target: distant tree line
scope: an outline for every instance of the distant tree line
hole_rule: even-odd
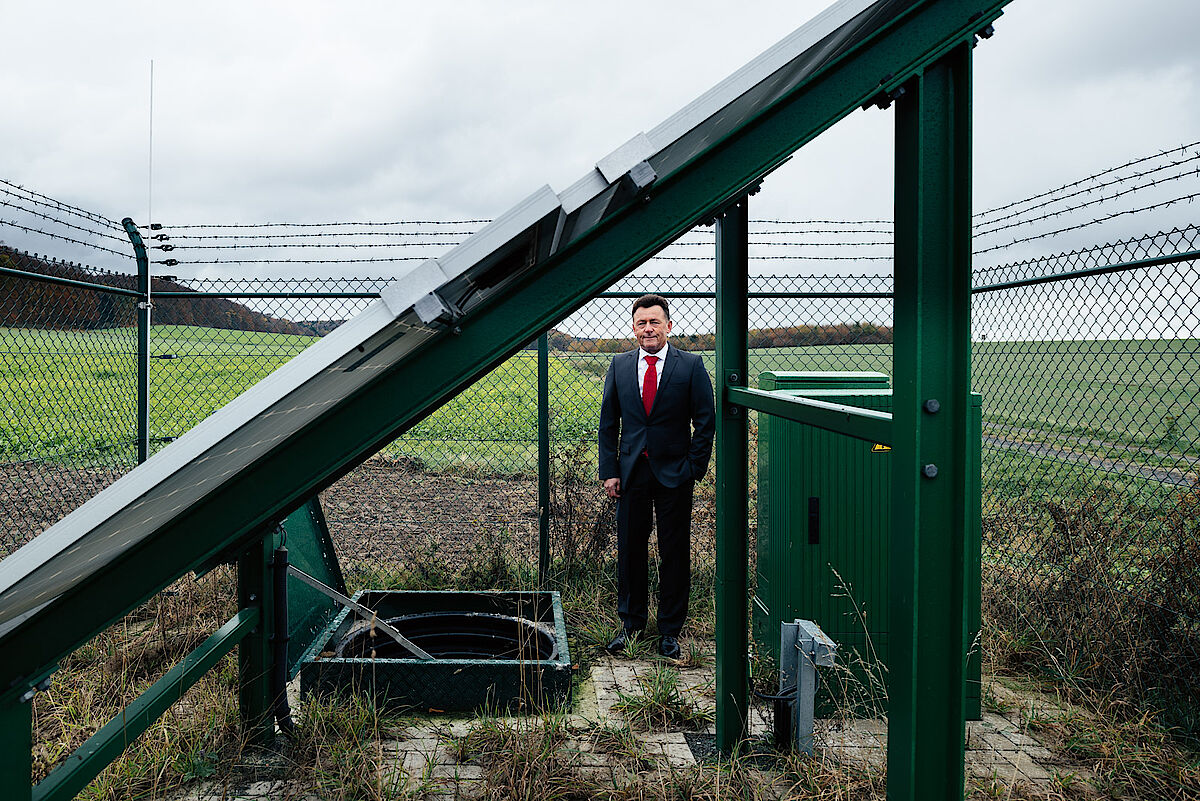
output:
[[[749,348],[773,348],[849,344],[888,344],[892,342],[892,328],[867,322],[778,327],[751,329],[748,333]],[[633,337],[609,338],[594,338],[578,337],[553,329],[548,335],[549,347],[555,350],[582,353],[601,353],[620,352],[633,349]],[[670,341],[685,350],[694,351],[716,350],[716,333],[673,335]]]
[[[66,330],[92,330],[136,325],[137,298],[82,288],[45,283],[7,275],[0,275],[0,326]],[[293,321],[257,312],[229,299],[204,297],[200,298],[155,298],[152,320],[155,325],[180,325],[322,337],[341,321]],[[137,276],[93,270],[69,263],[52,262],[0,245],[0,265],[25,271],[110,287],[137,290]],[[158,291],[196,292],[185,285],[169,279],[152,278],[152,289]]]

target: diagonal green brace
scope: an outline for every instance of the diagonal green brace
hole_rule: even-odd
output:
[[[259,610],[243,609],[134,701],[119,715],[110,721],[87,740],[45,779],[33,789],[33,801],[66,801],[74,797],[133,741],[242,640],[259,623]]]

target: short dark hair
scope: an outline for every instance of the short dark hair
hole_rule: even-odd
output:
[[[670,321],[669,305],[667,300],[660,295],[651,293],[643,295],[634,301],[631,311],[631,315],[636,313],[639,308],[647,308],[655,306],[660,306],[663,310],[667,321]]]

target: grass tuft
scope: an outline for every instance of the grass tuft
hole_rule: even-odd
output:
[[[662,664],[654,664],[646,674],[636,677],[641,692],[627,694],[619,691],[619,701],[613,706],[635,727],[646,729],[680,728],[689,729],[703,729],[713,721],[713,712],[698,705],[691,697],[691,691],[680,685],[678,669]]]

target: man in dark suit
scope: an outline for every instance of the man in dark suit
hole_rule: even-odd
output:
[[[608,497],[618,500],[618,611],[623,627],[607,648],[612,653],[620,652],[648,623],[648,544],[653,515],[657,522],[660,569],[658,617],[659,653],[673,660],[681,655],[677,639],[686,619],[690,585],[690,530],[694,483],[707,472],[716,422],[712,385],[700,357],[667,345],[667,338],[672,328],[667,299],[651,293],[636,300],[632,307],[633,333],[640,349],[615,356],[605,378],[599,422],[599,476]]]

